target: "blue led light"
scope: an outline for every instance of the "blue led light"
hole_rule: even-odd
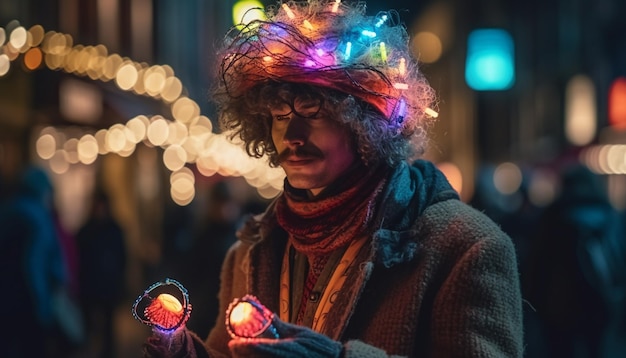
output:
[[[376,37],[376,33],[372,31],[368,30],[363,30],[361,33],[362,35],[367,37],[372,38]]]
[[[378,28],[383,25],[388,18],[389,17],[385,14],[384,15],[383,14],[374,26]]]
[[[350,58],[352,49],[352,43],[347,41],[345,51],[344,53],[345,57],[346,60]]]

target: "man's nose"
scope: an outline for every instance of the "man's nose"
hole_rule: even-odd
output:
[[[295,115],[289,122],[284,134],[283,141],[285,145],[292,147],[302,146],[306,141],[308,134],[308,132],[306,124],[306,120]]]

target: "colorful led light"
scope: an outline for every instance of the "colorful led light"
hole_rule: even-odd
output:
[[[426,108],[425,111],[426,114],[433,118],[437,118],[439,113],[430,108]]]
[[[375,38],[377,36],[376,33],[376,32],[369,30],[362,30],[361,34],[367,37],[371,38]]]
[[[384,42],[380,42],[379,45],[381,57],[382,60],[385,64],[387,61],[387,55],[386,46]]]
[[[295,18],[295,14],[293,12],[289,7],[287,4],[283,3],[282,6],[282,7],[285,11],[290,19],[294,19]]]
[[[386,14],[383,14],[380,18],[375,25],[375,27],[379,28],[381,26],[387,21],[388,17]]]
[[[345,55],[345,59],[346,59],[350,58],[352,49],[352,44],[351,42],[347,42],[346,44],[346,48],[344,53]]]
[[[407,113],[407,104],[405,99],[404,98],[400,98],[399,102],[398,100],[395,116],[397,123],[398,124],[402,124]]]
[[[405,58],[400,58],[399,62],[398,69],[400,76],[405,76],[406,74],[406,62]]]
[[[417,66],[410,66],[408,59],[410,55],[403,36],[397,36],[396,30],[401,26],[397,12],[381,12],[375,17],[365,16],[362,6],[345,6],[338,1],[328,1],[323,9],[314,2],[286,2],[268,12],[267,21],[259,25],[254,32],[234,32],[227,53],[237,53],[236,57],[225,56],[221,64],[224,91],[235,98],[257,84],[267,79],[309,84],[338,89],[370,104],[381,113],[394,128],[400,120],[392,116],[397,113],[397,103],[404,98],[406,108],[402,124],[407,127],[419,126],[425,109],[434,100],[427,83],[418,75]],[[351,19],[349,26],[336,21],[337,16]],[[402,92],[411,89],[415,95],[407,96]],[[267,55],[273,56],[273,62],[262,60]],[[330,13],[331,6],[335,13]]]

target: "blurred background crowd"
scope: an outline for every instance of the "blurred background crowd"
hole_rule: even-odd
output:
[[[130,309],[135,298],[154,282],[171,276],[188,288],[193,310],[188,326],[205,336],[215,316],[217,275],[225,250],[235,240],[234,231],[245,215],[259,213],[280,190],[284,174],[261,160],[251,160],[218,129],[209,95],[213,73],[211,63],[215,45],[247,8],[268,6],[274,1],[216,0],[0,0],[0,267],[4,282],[1,306],[7,319],[0,332],[5,357],[137,357],[149,329],[133,319]],[[500,0],[369,0],[368,14],[395,8],[411,34],[411,48],[439,97],[438,121],[431,129],[431,142],[426,157],[436,163],[465,200],[486,213],[510,235],[517,247],[523,293],[528,357],[621,357],[626,348],[626,3],[620,0],[539,0],[523,2]],[[259,12],[248,11],[245,20]]]

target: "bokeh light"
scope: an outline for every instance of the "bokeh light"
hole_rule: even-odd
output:
[[[41,66],[43,59],[43,55],[40,49],[38,48],[32,48],[27,51],[24,56],[24,64],[27,69],[31,70],[35,70]]]
[[[123,90],[129,90],[134,86],[138,79],[138,72],[136,67],[131,63],[127,63],[119,68],[117,72],[115,77],[117,85]]]
[[[516,164],[510,162],[506,162],[497,166],[494,172],[493,179],[495,188],[502,194],[507,195],[512,194],[519,190],[522,183],[522,173],[520,169]]]
[[[595,93],[593,83],[589,77],[581,75],[576,75],[567,84],[565,95],[565,134],[570,143],[579,146],[583,146],[592,142],[596,135],[597,123],[596,113],[597,113]]]
[[[25,28],[21,26],[16,28],[11,32],[10,36],[9,43],[12,47],[16,49],[20,49],[24,46],[26,45],[28,36],[27,37],[27,32]]]
[[[51,171],[57,174],[64,174],[74,164],[90,165],[97,161],[98,156],[113,153],[122,157],[128,157],[134,153],[137,145],[143,143],[149,147],[163,146],[163,162],[166,167],[176,173],[187,170],[186,164],[195,164],[199,174],[206,176],[218,174],[226,176],[244,176],[247,182],[254,183],[263,197],[272,197],[280,192],[285,174],[280,168],[270,168],[266,162],[250,158],[239,143],[232,142],[226,133],[214,133],[211,119],[201,114],[200,106],[190,98],[183,96],[184,86],[170,65],[150,65],[133,61],[114,53],[110,54],[103,44],[93,46],[75,45],[72,36],[54,31],[45,31],[41,25],[34,25],[28,31],[16,21],[12,21],[6,28],[0,28],[0,45],[4,43],[0,57],[0,76],[5,75],[11,70],[11,63],[23,53],[24,70],[36,70],[43,67],[105,82],[113,80],[119,89],[159,100],[170,107],[173,120],[157,115],[152,116],[138,115],[123,123],[116,123],[93,133],[92,129],[69,130],[65,128],[46,127],[41,130],[35,144],[37,156],[48,162]],[[193,173],[190,178],[175,180],[176,185],[170,188],[172,198],[178,205],[187,205],[195,196]],[[68,103],[66,115],[76,122],[91,123],[102,115],[101,109],[85,111],[80,102]],[[83,103],[98,103],[102,101],[84,97],[87,87],[80,87],[70,97],[82,99]],[[244,21],[251,21],[256,11],[248,11]],[[63,85],[78,85],[83,83],[67,80]],[[255,1],[243,5],[254,7],[263,6]],[[90,86],[89,91],[100,94],[95,86]]]
[[[431,32],[424,31],[416,34],[413,38],[412,42],[412,46],[418,54],[418,58],[420,62],[427,63],[433,63],[439,60],[442,54],[443,50],[443,46],[440,38],[435,34]]]
[[[626,129],[626,77],[618,77],[612,83],[609,90],[609,99],[608,103],[609,111],[608,115],[610,125],[619,130],[623,130]]]
[[[260,1],[254,0],[239,0],[233,5],[232,12],[233,20],[233,24],[238,26],[240,29],[244,27],[242,26],[256,20],[265,20],[265,15],[263,10],[264,6]]]
[[[91,134],[87,134],[82,137],[78,143],[77,151],[79,160],[84,164],[89,164],[93,163],[97,159],[99,151],[98,143],[95,137]]]
[[[442,172],[446,177],[451,185],[459,194],[462,193],[463,185],[463,178],[462,173],[458,166],[453,163],[449,162],[442,162],[437,164],[437,166]]]
[[[35,145],[37,154],[43,159],[50,159],[54,154],[56,150],[56,140],[52,134],[43,134],[37,139]]]

